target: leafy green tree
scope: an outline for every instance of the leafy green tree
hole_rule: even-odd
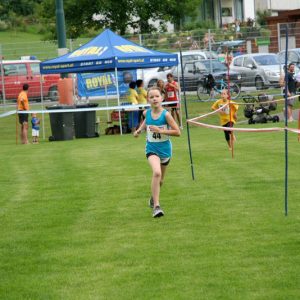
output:
[[[176,29],[178,30],[182,30],[183,24],[183,20],[187,17],[191,17],[192,19],[196,18],[199,12],[199,10],[203,1],[201,0],[188,0],[184,1],[178,0],[165,0],[162,4],[163,8],[162,9],[165,13],[166,19],[174,24]]]
[[[109,28],[114,31],[118,31],[121,35],[125,34],[129,26],[137,32],[150,33],[157,30],[149,21],[152,20],[160,20],[163,26],[165,22],[170,21],[178,25],[179,30],[181,21],[185,16],[196,16],[202,0],[163,0],[107,0],[64,0],[64,5],[67,33],[67,37],[76,38],[88,30],[93,29],[97,30],[105,28]],[[41,4],[39,11],[45,23],[55,23],[55,0],[44,0]]]
[[[260,10],[256,11],[256,21],[259,25],[263,26],[267,25],[267,23],[266,18],[271,16],[271,12],[267,10],[259,11]]]
[[[44,1],[42,0],[1,0],[1,14],[7,16],[11,12],[12,12],[20,16],[26,16],[33,15],[37,5],[39,5]]]

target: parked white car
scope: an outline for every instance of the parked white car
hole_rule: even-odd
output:
[[[154,86],[156,84],[157,80],[163,80],[165,83],[167,80],[166,75],[170,72],[172,67],[156,67],[158,68],[154,68],[142,69],[138,70],[137,74],[137,78],[139,79],[143,79],[144,83],[144,87],[147,88]]]
[[[157,80],[162,80],[166,82],[167,80],[166,75],[172,71],[172,67],[160,67],[158,68],[154,68],[139,70],[137,74],[138,79],[141,79],[140,78],[144,80],[144,85],[147,89],[148,88],[156,84]],[[186,62],[190,61],[201,60],[214,59],[218,59],[218,57],[216,53],[212,51],[211,52],[206,50],[195,50],[191,51],[182,51],[183,66]],[[180,54],[181,53],[177,52],[178,58],[180,62]],[[174,76],[176,75],[177,77],[177,74],[173,74]]]
[[[201,60],[214,59],[218,59],[218,55],[213,51],[203,50],[193,50],[189,51],[182,51],[182,58],[183,64],[184,64],[189,61]],[[177,52],[177,54],[180,62],[180,52]]]

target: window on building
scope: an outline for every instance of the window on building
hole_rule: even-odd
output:
[[[235,0],[234,4],[235,10],[235,19],[242,20],[244,19],[243,12],[243,0]]]
[[[201,21],[204,20],[210,20],[214,21],[214,1],[208,0],[203,0],[203,1],[200,7],[200,14],[199,18]]]
[[[222,17],[231,17],[232,15],[232,8],[230,7],[222,7]]]

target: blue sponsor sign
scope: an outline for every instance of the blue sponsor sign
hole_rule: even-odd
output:
[[[77,74],[78,94],[81,97],[104,96],[106,95],[117,95],[116,82],[116,76],[115,72],[104,72],[102,73],[81,73]],[[137,81],[137,74],[136,70],[125,70],[123,71],[118,71],[117,74],[118,78],[119,92],[120,96],[125,96],[128,91],[130,81]]]

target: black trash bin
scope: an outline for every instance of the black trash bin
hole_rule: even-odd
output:
[[[50,113],[50,121],[52,136],[49,137],[49,141],[57,141],[72,140],[74,135],[74,125],[73,112],[56,112],[54,113]],[[56,105],[47,107],[46,106],[47,110],[66,109],[74,108],[74,106],[69,106]]]
[[[96,111],[83,111],[81,112],[76,112],[74,113],[75,135],[76,138],[86,138],[99,137],[99,133],[97,132],[96,119]],[[87,104],[78,104],[77,103],[76,108],[93,108],[98,106],[98,104],[94,103],[89,103]]]

